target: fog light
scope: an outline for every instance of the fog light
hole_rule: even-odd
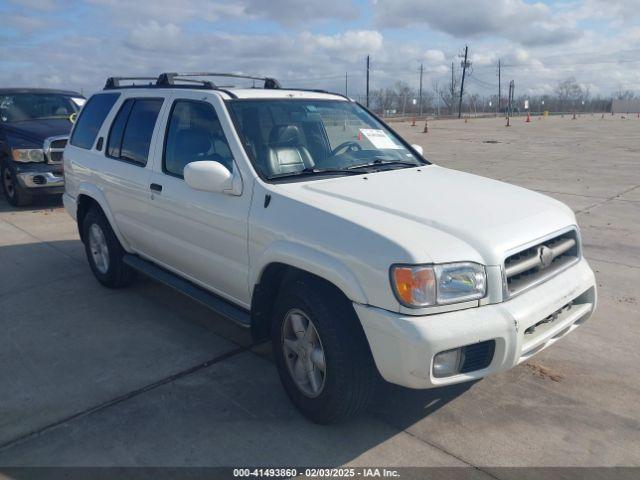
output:
[[[438,353],[434,358],[433,363],[433,373],[434,377],[438,378],[450,376],[459,373],[461,362],[461,356],[462,349],[459,348],[454,349]]]

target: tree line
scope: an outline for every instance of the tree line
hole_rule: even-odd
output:
[[[526,112],[525,101],[532,113],[547,111],[552,112],[610,112],[613,98],[622,99],[636,99],[636,94],[629,90],[619,90],[611,96],[592,95],[588,88],[582,87],[573,76],[558,83],[553,93],[538,95],[515,95],[510,105],[508,97],[508,85],[503,86],[501,98],[499,102],[497,93],[489,95],[481,95],[477,93],[467,93],[463,94],[462,110],[463,114],[514,113]],[[460,91],[458,79],[453,75],[451,81],[446,83],[434,81],[430,89],[423,89],[421,108],[417,89],[402,81],[398,81],[391,87],[370,90],[369,105],[374,112],[387,116],[415,116],[421,111],[426,115],[457,115]],[[359,102],[365,103],[367,99],[358,97]]]

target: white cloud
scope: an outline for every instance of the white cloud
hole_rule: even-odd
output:
[[[120,23],[128,24],[154,20],[160,23],[172,22],[179,23],[190,20],[203,20],[209,22],[228,19],[267,19],[290,27],[299,24],[304,26],[317,21],[331,19],[353,20],[357,15],[357,10],[351,0],[327,0],[310,2],[295,0],[157,0],[149,2],[130,0],[87,0],[88,2],[101,8],[118,19]],[[19,0],[23,1],[36,1],[34,0]]]
[[[87,2],[102,9],[108,16],[116,19],[118,23],[127,25],[134,24],[144,21],[156,21],[160,23],[172,22],[179,23],[195,19],[211,22],[225,18],[242,17],[246,15],[244,6],[240,3],[227,1],[223,2],[215,2],[208,0],[155,0],[151,2],[128,0],[87,0]]]
[[[423,58],[427,61],[433,63],[440,63],[445,61],[445,57],[444,53],[440,50],[428,49],[424,54]]]
[[[579,37],[579,31],[569,25],[560,23],[555,20],[548,6],[542,3],[526,3],[522,0],[451,0],[444,2],[440,0],[377,0],[375,14],[377,23],[383,27],[402,28],[413,25],[428,25],[431,29],[443,32],[459,38],[475,38],[483,36],[501,36],[525,45],[546,45],[563,43]]]
[[[160,49],[174,51],[183,51],[189,46],[182,34],[180,27],[172,23],[160,24],[156,20],[152,20],[146,23],[138,25],[131,30],[126,40],[126,44],[133,48],[143,50],[156,51]]]
[[[379,51],[382,47],[383,43],[383,37],[379,32],[370,30],[351,30],[331,36],[323,35],[316,35],[305,31],[301,36],[302,43],[307,48],[324,50],[328,54],[342,58],[351,59]]]
[[[358,10],[352,0],[324,0],[320,1],[316,0],[309,1],[291,0],[244,0],[245,10],[246,13],[261,18],[267,18],[273,21],[291,26],[300,21],[303,26],[315,21],[331,19],[354,20],[358,15]]]

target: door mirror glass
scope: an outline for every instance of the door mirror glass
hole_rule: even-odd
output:
[[[215,161],[196,161],[187,164],[184,168],[184,180],[189,187],[195,190],[220,193],[231,190],[233,186],[233,175],[228,169],[219,162]]]
[[[412,144],[411,147],[421,155],[423,155],[424,151],[422,146],[416,144]]]

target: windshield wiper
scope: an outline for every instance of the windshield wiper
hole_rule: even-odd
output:
[[[405,161],[401,160],[386,160],[379,158],[368,163],[355,165],[348,167],[349,170],[357,170],[355,169],[374,167],[390,165],[397,165],[413,167],[417,167],[422,165],[417,164],[414,162]]]
[[[322,168],[308,167],[304,169],[298,171],[276,174],[266,177],[269,179],[275,179],[296,176],[307,176],[325,174],[337,174],[356,175],[361,173],[359,172],[348,169]]]

